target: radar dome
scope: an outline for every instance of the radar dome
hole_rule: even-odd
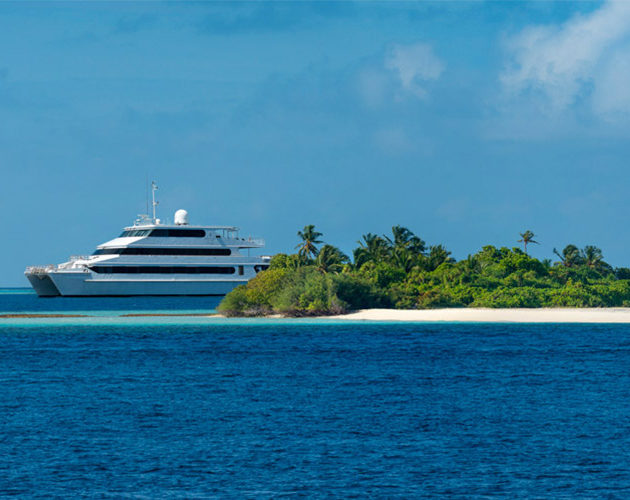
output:
[[[185,210],[181,209],[176,211],[174,217],[174,221],[176,225],[187,225],[188,223],[188,212]]]

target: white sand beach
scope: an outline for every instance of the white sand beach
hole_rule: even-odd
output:
[[[502,322],[543,323],[630,323],[630,308],[551,308],[529,309],[500,309],[478,308],[453,308],[451,309],[416,310],[374,309],[367,309],[344,315],[334,316],[335,319],[346,320],[440,322]]]

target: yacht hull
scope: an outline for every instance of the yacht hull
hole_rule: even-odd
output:
[[[47,275],[50,285],[45,286],[29,277],[30,282],[39,296],[56,296],[74,297],[97,296],[168,296],[179,295],[212,296],[224,296],[238,285],[246,284],[248,280],[230,280],[172,279],[94,279],[93,273],[61,272],[51,272]],[[50,293],[56,290],[56,294]]]
[[[52,297],[61,295],[59,291],[48,274],[46,273],[34,273],[30,274],[25,275],[38,296],[43,297]]]

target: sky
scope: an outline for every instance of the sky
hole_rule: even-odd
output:
[[[159,216],[167,221],[179,207],[188,210],[192,224],[238,225],[244,234],[266,238],[266,253],[291,252],[297,243],[297,230],[314,223],[327,241],[349,252],[364,233],[388,233],[392,225],[405,225],[430,244],[442,243],[460,259],[486,245],[517,246],[520,232],[531,229],[540,243],[529,247],[534,257],[551,258],[555,246],[596,244],[610,264],[630,267],[628,207],[630,148],[630,1],[585,2],[449,1],[433,2],[142,2],[0,2],[0,175],[0,286],[26,286],[25,266],[64,262],[69,255],[92,253],[95,246],[114,237],[145,210],[147,179],[158,182]]]

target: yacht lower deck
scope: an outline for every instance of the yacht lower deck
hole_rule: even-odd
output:
[[[242,284],[246,284],[248,280],[230,279],[223,280],[183,277],[155,278],[139,278],[127,279],[123,278],[107,279],[94,278],[93,273],[73,272],[59,272],[54,271],[44,274],[31,274],[26,276],[39,296],[46,297],[63,296],[67,297],[92,296],[171,296],[181,295],[202,296],[221,296],[227,294],[237,286]]]

